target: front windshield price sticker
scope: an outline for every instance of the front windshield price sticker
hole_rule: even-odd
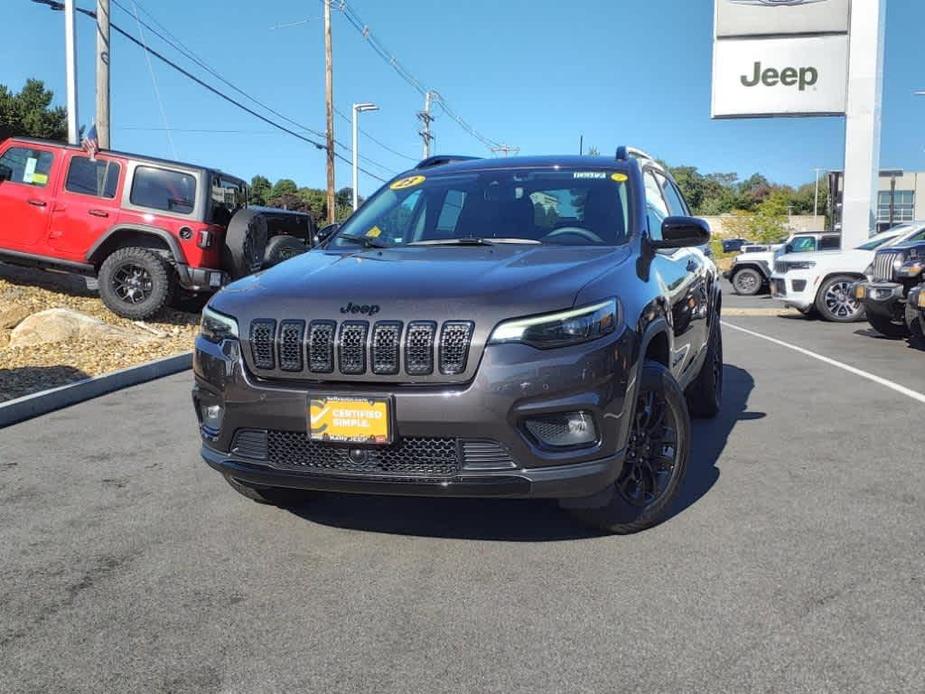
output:
[[[366,232],[365,236],[371,238],[376,238],[380,236],[382,232],[379,227],[374,225]]]
[[[397,180],[390,185],[390,190],[401,190],[411,188],[419,185],[426,180],[425,176],[420,175],[416,175]]]
[[[309,400],[309,433],[312,440],[336,443],[379,444],[379,445],[391,443],[391,433],[389,407],[389,400],[384,398],[369,398],[345,396],[315,396]]]
[[[628,180],[628,176],[623,173],[616,172],[611,175],[611,180],[620,183],[626,182]]]

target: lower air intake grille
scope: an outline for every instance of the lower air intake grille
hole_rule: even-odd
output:
[[[261,320],[252,321],[250,331],[250,341],[254,363],[257,368],[266,369],[273,369],[275,364],[274,355],[274,340],[276,324],[274,320]]]
[[[465,371],[473,327],[473,323],[466,321],[450,321],[443,324],[440,340],[440,370],[442,374],[455,375]]]
[[[267,431],[255,429],[241,429],[236,432],[232,446],[232,453],[243,457],[261,460],[266,460],[267,456]]]
[[[391,445],[378,448],[355,448],[335,446],[310,440],[305,432],[270,431],[267,436],[269,461],[275,466],[306,469],[318,472],[328,472],[428,478],[441,477],[452,477],[458,473],[460,464],[457,440],[452,438],[405,438]]]
[[[464,468],[472,470],[494,470],[515,468],[516,464],[508,450],[504,446],[494,441],[468,440],[462,442]]]

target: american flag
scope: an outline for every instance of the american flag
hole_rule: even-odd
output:
[[[82,148],[87,152],[91,161],[95,161],[95,155],[99,148],[98,136],[96,127],[94,122],[91,126],[83,138],[81,144]]]

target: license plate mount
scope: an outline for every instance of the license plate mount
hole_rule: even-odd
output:
[[[309,394],[307,408],[307,426],[310,439],[315,441],[333,443],[369,445],[387,445],[393,442],[394,428],[392,418],[394,409],[391,397],[383,397],[356,395],[319,394]]]

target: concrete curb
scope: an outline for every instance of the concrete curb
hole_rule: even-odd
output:
[[[103,375],[82,380],[15,399],[0,404],[0,429],[16,423],[131,386],[190,369],[192,364],[192,353],[189,352],[156,360]]]

